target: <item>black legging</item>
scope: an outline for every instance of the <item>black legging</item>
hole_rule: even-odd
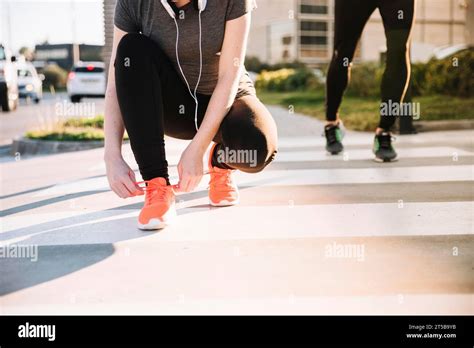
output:
[[[414,14],[414,0],[335,0],[335,31],[333,56],[328,70],[326,92],[326,117],[328,121],[336,120],[343,95],[348,83],[350,70],[348,63],[352,62],[355,50],[365,25],[374,10],[378,8],[381,14],[385,31],[387,46],[387,57],[386,66],[382,81],[381,92],[382,103],[387,103],[391,100],[394,103],[402,102],[406,92],[410,75],[410,64],[408,43],[413,22]],[[389,131],[396,119],[392,115],[380,116],[379,128]]]
[[[191,140],[196,134],[194,117],[195,103],[188,91],[187,87],[169,59],[158,45],[144,35],[129,33],[123,37],[118,46],[115,63],[115,72],[117,96],[125,127],[129,136],[132,150],[144,180],[150,180],[157,177],[165,177],[168,181],[168,164],[166,160],[164,134],[179,139]],[[213,140],[218,144],[212,160],[213,165],[227,169],[237,169],[247,172],[259,172],[272,161],[276,153],[277,133],[274,120],[266,108],[255,95],[246,95],[235,100],[230,110],[220,125],[218,132]],[[256,161],[244,163],[222,163],[216,159],[218,151],[227,149],[229,153],[241,150],[253,151],[256,155]],[[211,96],[198,94],[199,105],[198,112],[198,125],[202,122]]]

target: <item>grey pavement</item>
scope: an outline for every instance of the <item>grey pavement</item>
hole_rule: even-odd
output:
[[[212,208],[207,203],[207,176],[196,192],[178,195],[178,222],[161,232],[143,232],[136,229],[135,222],[143,198],[121,200],[108,190],[101,149],[65,154],[26,158],[3,158],[0,166],[2,178],[2,215],[0,243],[3,249],[38,250],[37,258],[0,257],[0,313],[9,314],[386,314],[473,314],[474,276],[473,197],[474,139],[472,130],[428,133],[398,137],[396,145],[401,161],[379,165],[371,160],[372,134],[348,132],[344,141],[346,148],[344,155],[333,157],[325,154],[322,122],[276,107],[270,107],[279,127],[279,152],[275,162],[260,174],[237,173],[236,178],[241,190],[241,205],[228,208]],[[172,182],[177,180],[176,164],[187,142],[166,139]],[[129,146],[124,146],[125,157],[136,171]]]
[[[66,93],[60,92],[53,95],[50,93],[44,93],[44,99],[38,104],[22,99],[17,110],[13,112],[5,113],[0,111],[0,146],[5,146],[11,143],[13,138],[24,135],[26,131],[37,128],[43,128],[51,127],[61,119],[80,116],[90,116],[90,113],[97,114],[103,114],[105,103],[103,98],[92,99],[88,98],[83,99],[81,103],[77,104],[70,103]]]

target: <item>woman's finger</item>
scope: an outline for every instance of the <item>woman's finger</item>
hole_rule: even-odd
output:
[[[190,182],[189,188],[189,192],[194,191],[198,185],[199,184],[198,177],[193,177],[191,181]]]
[[[188,182],[188,178],[186,174],[181,174],[180,177],[177,187],[179,192],[185,192],[186,186]]]
[[[122,198],[128,198],[134,196],[128,189],[124,183],[122,182],[120,187],[121,189],[121,191],[124,197]]]
[[[115,184],[111,185],[111,187],[114,192],[118,197],[122,198],[126,198],[125,194],[124,189],[120,183]]]
[[[124,178],[122,182],[122,183],[130,194],[132,195],[130,196],[136,196],[138,193],[139,189],[135,183],[135,180],[132,180],[130,177],[130,173],[129,176]]]

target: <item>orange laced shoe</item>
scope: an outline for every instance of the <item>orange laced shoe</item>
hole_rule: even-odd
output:
[[[233,170],[223,169],[216,167],[212,167],[212,155],[217,144],[214,144],[210,151],[209,160],[209,165],[208,163],[210,177],[209,188],[209,201],[212,206],[230,206],[235,205],[239,203],[239,193],[237,185],[233,182],[232,175]]]
[[[145,201],[144,206],[141,211],[138,218],[138,228],[144,230],[156,230],[165,228],[176,217],[175,196],[172,186],[169,186],[164,178],[159,177],[154,179],[137,183],[137,184],[145,193]],[[147,185],[144,187],[139,185]]]

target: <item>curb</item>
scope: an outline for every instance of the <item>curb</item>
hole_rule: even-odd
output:
[[[18,153],[22,155],[51,154],[79,151],[99,148],[104,146],[104,141],[60,141],[38,140],[33,140],[22,137],[14,139],[11,148],[11,155]]]
[[[440,131],[461,130],[465,130],[474,129],[474,120],[441,120],[439,121],[414,121],[413,124],[416,129],[421,132],[434,131]]]

